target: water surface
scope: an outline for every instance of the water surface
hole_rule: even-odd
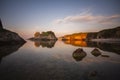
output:
[[[69,42],[56,41],[58,42],[51,41],[43,42],[39,41],[35,42],[31,41],[27,41],[27,43],[23,45],[21,45],[21,47],[17,45],[11,46],[0,46],[0,80],[120,80],[120,76],[119,78],[120,72],[120,57],[119,50],[120,52],[119,45],[117,44],[89,43],[77,41]],[[77,48],[82,48],[87,54],[82,60],[78,60],[74,58],[73,53]],[[91,52],[95,47],[99,49],[102,54],[102,55],[106,55],[109,57],[104,57],[100,55],[96,56],[92,54],[91,53]]]

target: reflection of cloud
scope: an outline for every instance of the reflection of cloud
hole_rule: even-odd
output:
[[[58,19],[53,22],[54,24],[58,24],[71,23],[89,23],[87,22],[92,23],[90,22],[94,23],[98,23],[105,24],[113,23],[115,20],[120,18],[120,14],[116,15],[106,16],[101,16],[97,15],[95,16],[91,14],[82,14],[82,15],[68,16],[62,19]]]

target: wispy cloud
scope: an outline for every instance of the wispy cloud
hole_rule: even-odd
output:
[[[102,17],[98,18],[98,20],[99,18],[98,23],[107,24],[111,24],[116,23],[116,20],[120,19],[120,14],[116,14],[118,15],[105,16],[100,16]]]
[[[108,16],[94,15],[90,14],[92,13],[86,13],[88,14],[84,14],[80,15],[82,14],[73,16],[68,16],[62,19],[58,19],[52,22],[55,24],[61,24],[74,23],[95,23],[99,24],[97,23],[104,24],[109,24],[114,22],[118,19],[120,19],[120,14]]]

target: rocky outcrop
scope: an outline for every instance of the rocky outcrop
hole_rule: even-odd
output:
[[[83,49],[79,48],[74,51],[72,57],[73,55],[73,57],[76,61],[80,61],[87,55],[86,52],[83,51]]]
[[[92,39],[120,39],[120,26],[115,28],[103,30],[98,32],[90,33],[87,34],[86,40],[89,41]]]
[[[99,33],[95,32],[90,32],[92,33],[88,33],[86,37],[86,41],[91,41],[92,39],[96,39],[97,38],[97,34]]]
[[[25,43],[26,41],[20,37],[17,33],[4,29],[2,25],[2,22],[0,20],[0,45],[9,44],[14,44]]]
[[[41,34],[38,32],[35,33],[33,38],[29,38],[29,40],[34,40],[32,41],[37,40],[45,40],[43,41],[47,40],[45,41],[50,40],[57,40],[57,38],[54,33],[55,32],[49,31],[45,32],[42,32]]]
[[[99,39],[103,38],[101,39],[112,38],[120,38],[120,27],[118,27],[116,28],[103,30],[98,32],[97,38]]]

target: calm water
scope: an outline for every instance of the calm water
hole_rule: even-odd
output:
[[[58,42],[50,41],[42,42],[36,41],[38,42],[27,41],[24,45],[0,46],[0,80],[120,80],[120,53],[119,44],[112,44],[92,43],[88,43],[77,41],[72,42],[66,41],[67,42],[57,41]],[[78,60],[74,58],[73,53],[77,48],[82,48],[87,54],[82,60]],[[102,53],[102,55],[107,55],[107,57],[103,57],[100,55],[96,56],[91,54],[91,52],[96,46]]]

